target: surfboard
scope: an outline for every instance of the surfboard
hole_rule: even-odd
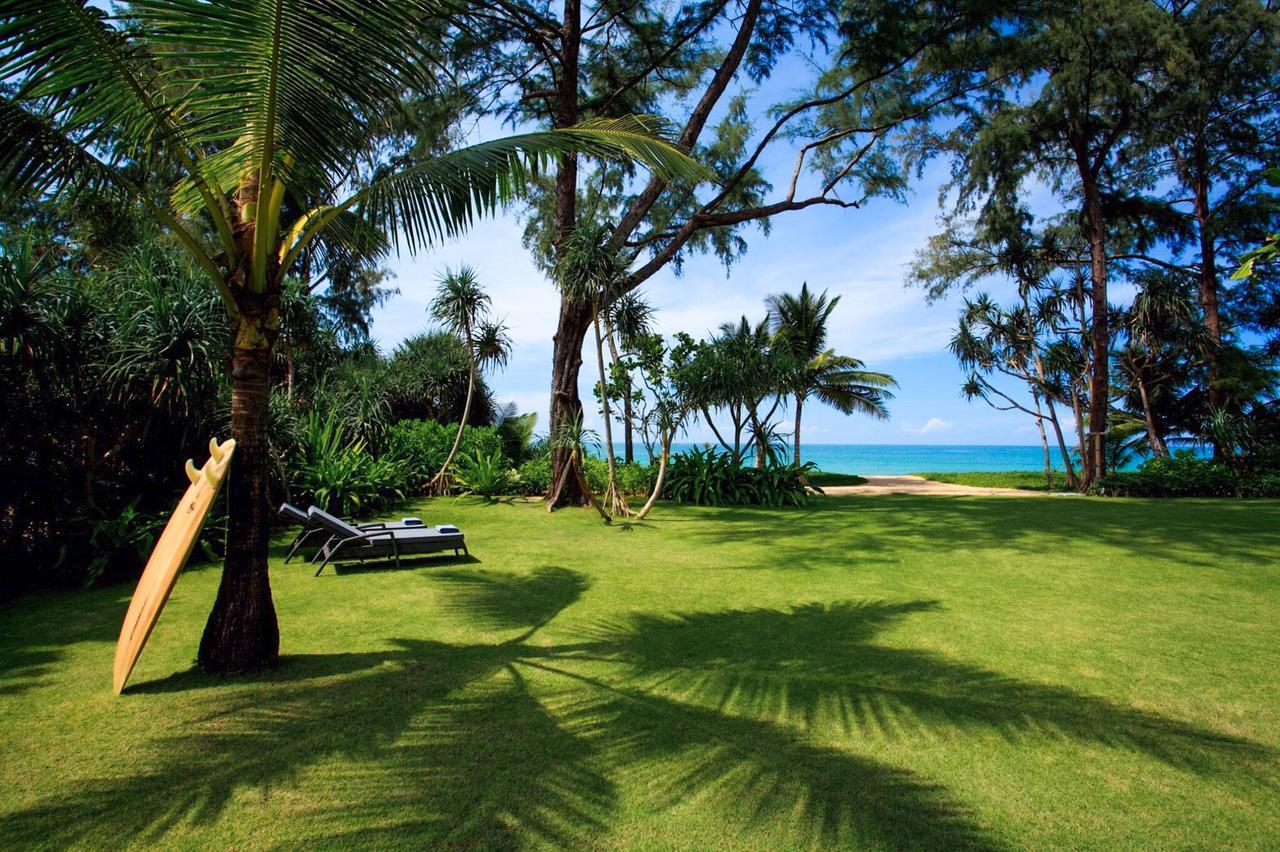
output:
[[[176,583],[178,576],[188,559],[228,470],[235,447],[234,439],[221,444],[214,438],[209,442],[210,458],[199,470],[189,458],[184,466],[190,484],[156,543],[136,588],[123,624],[116,649],[113,677],[113,690],[116,695],[121,693]]]

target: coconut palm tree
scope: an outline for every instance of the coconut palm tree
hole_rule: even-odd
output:
[[[895,397],[890,389],[898,386],[891,375],[866,370],[863,362],[854,358],[837,354],[829,348],[815,356],[797,370],[790,387],[795,400],[794,465],[801,467],[800,434],[803,404],[810,397],[847,415],[859,413],[879,419],[888,419],[887,402]]]
[[[283,282],[305,252],[322,240],[340,241],[368,227],[378,228],[412,251],[462,232],[476,217],[501,207],[567,152],[638,159],[669,177],[704,178],[706,172],[656,135],[650,119],[596,120],[563,130],[519,135],[381,169],[368,181],[351,180],[406,91],[436,89],[434,55],[440,49],[432,34],[449,11],[433,0],[219,0],[150,0],[130,4],[117,16],[78,0],[10,0],[0,12],[0,78],[11,85],[0,98],[0,190],[10,198],[42,193],[110,192],[129,198],[180,242],[220,297],[233,333],[231,432],[238,446],[228,488],[228,543],[221,583],[198,653],[199,664],[207,671],[245,671],[272,665],[278,660],[278,629],[266,566],[271,517],[268,501],[268,381]],[[152,163],[177,180],[153,185],[145,175]]]
[[[780,294],[767,297],[770,324],[775,336],[775,345],[789,354],[795,366],[788,385],[795,401],[793,443],[794,465],[801,468],[801,428],[804,403],[811,397],[845,414],[861,413],[881,419],[888,418],[886,402],[894,397],[889,388],[897,387],[896,382],[890,375],[865,370],[865,365],[857,359],[837,354],[827,346],[829,320],[841,297],[828,298],[827,291],[814,295],[805,282],[798,294]]]

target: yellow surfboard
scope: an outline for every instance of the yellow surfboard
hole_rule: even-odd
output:
[[[229,440],[220,445],[214,437],[209,444],[211,456],[202,468],[197,471],[192,460],[187,460],[185,468],[190,484],[157,542],[137,586],[120,633],[114,661],[113,690],[117,695],[121,693],[149,637],[196,542],[209,511],[225,477],[235,448],[235,440]]]

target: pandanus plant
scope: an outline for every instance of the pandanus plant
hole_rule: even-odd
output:
[[[451,467],[458,453],[471,412],[478,373],[486,366],[505,366],[510,354],[511,344],[505,324],[488,319],[491,300],[480,284],[478,275],[472,267],[464,265],[456,271],[448,270],[439,279],[436,296],[430,306],[431,315],[457,336],[466,349],[468,358],[468,382],[464,404],[451,450],[428,488],[434,493],[442,493],[448,485]]]
[[[703,179],[707,172],[658,135],[652,119],[596,120],[562,130],[518,135],[380,169],[369,180],[353,181],[406,92],[436,89],[433,58],[449,7],[435,0],[141,0],[113,15],[78,0],[9,0],[0,11],[0,78],[10,85],[0,100],[0,189],[9,197],[92,189],[128,198],[164,227],[189,253],[220,297],[233,334],[231,432],[239,447],[229,482],[228,548],[218,595],[200,646],[199,664],[209,671],[245,671],[272,665],[278,658],[278,629],[268,578],[268,386],[272,351],[278,337],[281,287],[302,256],[320,243],[338,243],[372,227],[394,236],[396,246],[415,251],[462,232],[474,219],[521,195],[532,179],[566,153],[638,160],[666,178]],[[146,176],[152,171],[178,177],[161,183]]]
[[[600,321],[618,294],[620,285],[627,272],[630,260],[611,246],[609,228],[600,225],[588,224],[579,227],[559,246],[556,269],[556,278],[563,296],[573,302],[589,304],[591,308],[599,379],[598,392],[601,401],[609,483],[604,502],[612,514],[631,515],[630,509],[619,486],[612,436],[612,420],[609,382],[604,359],[604,340]]]

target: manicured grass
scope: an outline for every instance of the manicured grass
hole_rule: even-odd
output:
[[[857,475],[840,473],[830,473],[818,471],[807,474],[807,478],[811,484],[821,488],[827,487],[865,485],[869,480]]]
[[[676,848],[1274,848],[1280,830],[1280,502],[1028,500],[889,496],[823,498],[803,510],[660,508],[645,523],[602,526],[588,510],[547,514],[538,504],[436,501],[416,508],[425,519],[464,527],[474,559],[314,577],[305,565],[273,565],[284,657],[279,671],[248,679],[206,678],[190,668],[219,574],[210,567],[183,576],[124,697],[109,693],[113,645],[131,588],[26,597],[0,608],[0,834],[7,847],[398,848],[557,846]]]
[[[1008,472],[922,473],[918,475],[928,480],[944,483],[993,488],[1009,488],[1025,490],[1047,491],[1044,472],[1013,471]],[[1066,477],[1064,472],[1054,471],[1054,490],[1066,490]]]

